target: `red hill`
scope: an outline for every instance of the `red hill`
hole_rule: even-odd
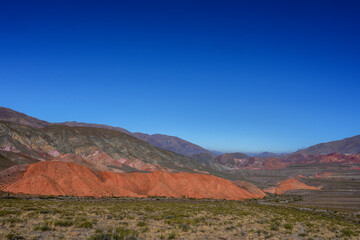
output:
[[[99,172],[94,172],[89,168],[77,164],[54,161],[47,161],[31,164],[23,174],[21,178],[17,178],[12,182],[5,183],[4,190],[15,193],[20,193],[40,195],[58,195],[91,196],[99,197],[106,196],[120,196],[137,197],[160,196],[180,198],[184,197],[201,199],[202,198],[223,199],[240,200],[259,197],[260,196],[237,186],[228,180],[211,175],[192,173],[173,173],[158,171],[147,173],[117,173],[101,171]]]
[[[265,192],[279,194],[279,195],[285,193],[286,191],[302,189],[317,190],[321,189],[321,187],[317,187],[306,185],[306,184],[299,181],[295,178],[292,178],[287,180],[279,182],[278,182],[276,187],[272,187],[264,190]]]

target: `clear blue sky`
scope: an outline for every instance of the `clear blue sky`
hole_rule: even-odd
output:
[[[164,1],[35,1],[2,0],[0,4],[0,105],[52,122],[75,120],[123,127],[131,131],[175,135],[210,149],[224,151],[273,151],[278,152],[291,151],[317,143],[360,134],[360,1],[318,1],[314,0],[274,1],[198,1],[194,0]]]

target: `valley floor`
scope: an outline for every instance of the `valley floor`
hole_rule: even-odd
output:
[[[360,214],[354,216],[350,213],[332,212],[314,209],[300,209],[288,204],[281,205],[282,200],[289,202],[292,198],[288,196],[277,199],[268,198],[264,200],[241,201],[204,200],[151,198],[143,199],[121,198],[107,198],[99,199],[93,198],[8,196],[4,192],[0,199],[0,239],[344,239],[358,239],[360,235]]]

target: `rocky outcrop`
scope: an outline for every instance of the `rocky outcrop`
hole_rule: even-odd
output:
[[[4,184],[4,191],[15,193],[42,195],[57,195],[90,196],[100,197],[107,196],[142,197],[159,196],[180,198],[184,197],[201,199],[202,198],[239,200],[263,197],[262,194],[255,194],[243,188],[237,186],[228,180],[210,175],[194,173],[172,173],[161,171],[157,171],[149,173],[116,173],[103,171],[95,172],[84,166],[72,163],[67,163],[56,161],[46,161],[29,165],[21,177],[17,176],[15,180]]]
[[[293,178],[283,181],[277,183],[275,187],[272,187],[264,190],[264,192],[272,193],[275,194],[279,194],[279,195],[291,190],[305,189],[312,190],[317,190],[321,189],[321,187],[317,187],[306,185],[306,184],[299,181],[295,178]]]

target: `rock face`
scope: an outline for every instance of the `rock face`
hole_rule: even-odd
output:
[[[315,190],[320,190],[321,188],[322,187],[317,187],[306,185],[306,184],[299,181],[295,178],[292,178],[287,180],[279,182],[278,182],[276,187],[269,188],[264,190],[264,192],[272,193],[280,195],[281,194],[285,193],[286,191],[302,189]]]
[[[209,175],[193,173],[173,173],[158,171],[147,173],[116,173],[103,171],[95,172],[84,166],[72,163],[67,163],[56,161],[46,161],[29,165],[21,177],[17,176],[14,180],[4,184],[4,191],[8,191],[14,193],[19,193],[41,195],[61,195],[84,196],[93,196],[97,197],[110,196],[145,197],[153,196],[198,198],[224,199],[239,200],[263,197],[262,194],[255,194],[237,186],[228,180]]]

